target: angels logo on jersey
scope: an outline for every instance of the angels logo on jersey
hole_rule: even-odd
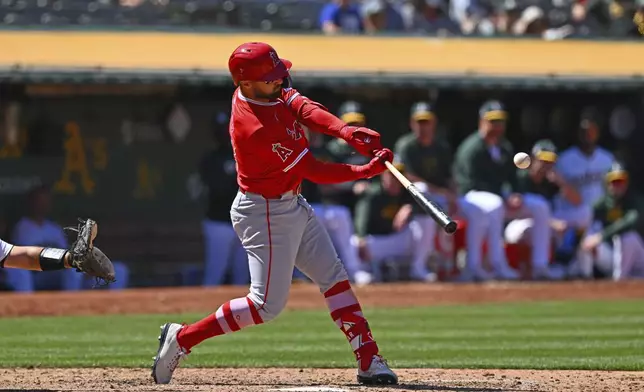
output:
[[[278,57],[276,52],[271,51],[269,54],[272,60],[274,66],[276,66],[280,63],[280,59]]]
[[[276,144],[272,144],[272,151],[276,153],[281,159],[284,163],[288,158],[293,152],[294,151],[281,145],[281,143],[274,143]]]
[[[300,125],[297,121],[294,121],[293,125],[293,129],[286,128],[287,134],[293,138],[293,140],[297,140],[301,139],[303,131],[303,130]]]

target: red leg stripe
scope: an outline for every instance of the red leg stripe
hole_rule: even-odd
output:
[[[254,304],[250,299],[251,298],[246,297],[247,301],[250,311],[254,324],[258,325],[263,323],[263,321]]]
[[[334,321],[336,321],[341,318],[343,314],[361,312],[362,310],[359,304],[354,304],[349,306],[335,310],[335,311],[331,312],[331,316]]]
[[[270,282],[271,275],[272,257],[273,256],[272,249],[271,223],[270,220],[270,207],[268,199],[265,199],[266,209],[266,217],[268,236],[269,255],[268,266],[268,273],[266,285],[266,289],[264,295],[264,299],[262,304],[260,307],[261,310],[265,305],[268,297]]]
[[[212,327],[213,333],[214,331],[214,336],[217,336],[225,334],[225,332],[221,326],[219,321],[215,318],[217,317],[212,317],[214,318],[214,322]]]
[[[347,280],[336,283],[333,287],[332,287],[324,293],[325,298],[327,298],[341,293],[352,289],[348,280]]]
[[[241,329],[237,323],[235,319],[230,306],[230,302],[226,302],[223,306],[223,311],[224,317],[229,327],[232,331],[238,331]]]

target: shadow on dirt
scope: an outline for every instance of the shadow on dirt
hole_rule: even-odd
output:
[[[467,392],[546,392],[538,389],[525,389],[503,388],[481,387],[460,387],[450,386],[430,385],[408,384],[401,384],[394,386],[387,386],[382,388],[401,390],[402,391],[434,391]],[[378,390],[376,386],[375,390]]]
[[[0,392],[57,392],[61,390],[53,389],[4,389],[0,388]]]

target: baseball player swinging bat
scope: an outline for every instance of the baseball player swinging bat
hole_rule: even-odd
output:
[[[387,168],[400,182],[403,186],[411,195],[414,199],[441,227],[447,234],[453,234],[457,229],[457,223],[452,220],[439,206],[432,201],[427,199],[416,187],[413,183],[411,183],[390,161],[384,161]]]

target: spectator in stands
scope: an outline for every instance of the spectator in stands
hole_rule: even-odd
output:
[[[586,6],[582,1],[567,1],[559,3],[555,2],[552,8],[548,11],[549,27],[543,34],[543,38],[550,40],[561,39],[568,37],[580,37],[601,34],[602,29],[601,26],[595,18],[588,18]]]
[[[518,19],[513,22],[509,29],[510,34],[522,36],[522,35],[541,36],[548,30],[548,22],[544,10],[536,5],[532,5],[522,10]]]
[[[47,186],[38,186],[30,191],[27,196],[28,206],[27,215],[21,218],[14,227],[11,240],[17,246],[32,246],[49,247],[65,249],[69,247],[67,239],[62,227],[48,218],[52,207],[51,193]],[[32,292],[38,289],[60,289],[68,291],[80,290],[83,285],[83,275],[72,269],[57,271],[47,274],[24,270],[6,269],[5,273],[7,284],[16,291],[23,292]]]
[[[128,8],[135,8],[141,6],[146,1],[144,0],[119,0],[119,4],[121,7]]]
[[[596,29],[595,34],[610,37],[617,37],[638,36],[637,25],[632,22],[641,3],[631,0],[615,0],[611,1],[599,0],[590,0],[583,3],[584,19],[592,26]]]
[[[399,32],[406,30],[403,18],[399,10],[387,1],[383,0],[366,0],[362,6],[362,10],[364,17],[363,23],[366,32],[369,33],[400,31]]]
[[[325,34],[336,34],[340,33],[349,34],[354,34],[364,32],[364,27],[362,21],[362,17],[359,6],[355,4],[350,0],[332,0],[322,8],[319,20],[320,27]]]
[[[410,263],[410,279],[428,282],[436,281],[436,275],[428,271],[427,264],[432,251],[431,246],[434,240],[435,230],[435,222],[414,203],[403,189],[401,184],[388,170],[380,174],[380,181],[372,184],[367,192],[361,197],[356,206],[355,217],[356,235],[353,240],[354,244],[358,247],[360,256],[363,261],[370,264],[373,276],[373,280],[379,282],[383,280],[381,272],[383,263],[387,261]],[[394,164],[399,170],[404,171],[405,167],[399,161]]]
[[[635,33],[639,36],[644,36],[644,0],[636,0],[637,9],[633,18],[633,22],[636,29]]]
[[[351,239],[354,234],[354,227],[351,210],[347,206],[342,204],[338,184],[316,184],[306,180],[302,183],[302,193],[315,211],[317,216],[326,229],[351,279],[358,284],[367,284],[371,282],[371,275],[362,270],[356,247],[352,244]],[[332,162],[334,158],[325,145],[324,135],[317,132],[310,132],[307,128],[305,132],[309,143],[309,150],[318,160]]]
[[[450,16],[460,27],[462,32],[467,35],[471,34],[476,35],[492,36],[499,32],[506,32],[507,21],[502,3],[495,2],[491,0],[452,0],[450,3]]]
[[[586,262],[585,268],[589,270],[586,275],[590,275],[593,267],[597,268],[598,275],[609,277],[615,280],[624,280],[634,278],[644,278],[644,243],[641,236],[644,231],[644,197],[629,186],[629,174],[621,163],[615,162],[605,177],[607,188],[607,194],[594,205],[594,224],[590,234],[583,241],[581,246]]]
[[[585,37],[589,36],[604,37],[637,37],[641,36],[637,23],[638,11],[644,3],[642,0],[619,0],[615,1],[592,0],[588,1],[575,1],[570,4],[566,2],[567,8],[555,7],[548,12],[552,27],[543,34],[545,39],[558,39],[568,37]],[[563,15],[568,14],[564,17],[552,18],[557,15]]]
[[[446,12],[447,4],[446,0],[414,0],[405,5],[404,13],[407,29],[412,32],[422,33],[441,36],[452,35],[457,35],[461,34],[460,26],[451,19],[449,17]]]
[[[214,286],[224,284],[227,273],[231,269],[231,283],[235,285],[247,285],[250,281],[250,277],[247,257],[237,235],[232,227],[230,217],[230,205],[238,190],[236,167],[228,134],[228,115],[222,111],[216,116],[213,132],[214,145],[212,150],[205,154],[199,166],[200,177],[208,190],[208,200],[206,216],[202,222],[205,250],[205,269],[203,279],[203,286]]]
[[[329,200],[334,199],[336,204],[345,205],[352,212],[356,202],[356,198],[364,192],[369,187],[370,180],[358,180],[360,181],[342,183],[330,188],[326,196]],[[327,149],[335,162],[358,165],[365,164],[368,162],[368,158],[356,153],[342,138],[335,138],[327,143]],[[346,101],[339,107],[338,117],[348,124],[354,126],[366,126],[366,117],[362,110],[362,106],[358,102],[352,101]],[[331,188],[335,191],[332,195]]]

